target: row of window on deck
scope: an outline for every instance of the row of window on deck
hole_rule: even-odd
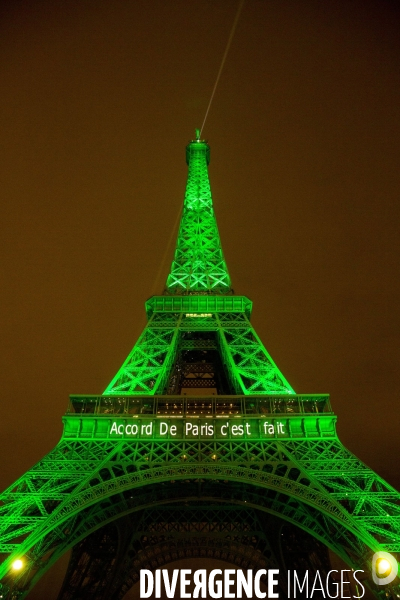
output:
[[[307,413],[321,413],[332,412],[328,396],[294,396],[290,398],[274,397],[200,397],[192,398],[179,396],[145,397],[128,397],[93,396],[89,397],[71,397],[67,413],[91,414],[152,415],[181,417],[182,416],[220,416],[253,415]]]

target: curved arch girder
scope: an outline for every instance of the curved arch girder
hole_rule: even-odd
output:
[[[101,561],[104,579],[107,587],[102,597],[108,600],[116,600],[122,597],[139,578],[141,568],[152,569],[161,567],[173,561],[185,558],[214,558],[230,562],[240,568],[280,568],[264,530],[264,522],[260,522],[260,514],[246,506],[242,507],[196,500],[191,503],[152,506],[116,521],[120,534],[118,560],[102,562],[102,557],[97,556],[97,539],[103,540],[103,533],[109,526],[102,527],[83,539],[74,548],[62,591],[59,595],[59,600],[73,600],[81,595],[87,580],[83,581],[88,568],[97,572],[97,564]],[[90,550],[93,546],[95,550],[91,557]],[[98,576],[89,579],[99,580]]]
[[[151,484],[131,494],[130,491],[105,498],[101,502],[90,505],[83,511],[66,522],[63,527],[54,529],[45,537],[39,540],[29,553],[29,559],[36,568],[36,572],[25,573],[25,578],[21,578],[20,586],[27,590],[32,588],[48,568],[61,557],[63,553],[101,527],[129,514],[143,509],[175,503],[198,502],[200,493],[201,500],[211,504],[216,502],[224,505],[239,505],[246,508],[260,510],[298,526],[329,547],[351,565],[355,566],[354,558],[362,554],[365,546],[343,527],[339,527],[336,522],[308,506],[290,499],[286,495],[250,485],[208,480],[203,482],[203,489],[199,491],[199,481],[177,481],[163,484],[161,493],[159,484]]]
[[[390,538],[393,543],[389,551],[400,549],[400,529],[393,531],[400,517],[400,495],[343,447],[338,440],[318,440],[301,441],[211,442],[103,442],[62,440],[56,448],[0,497],[0,512],[2,527],[0,534],[0,551],[10,555],[2,565],[2,576],[7,574],[9,562],[14,556],[28,553],[35,548],[31,570],[40,557],[55,550],[54,539],[66,537],[87,508],[116,494],[156,483],[160,485],[171,480],[219,480],[248,484],[285,495],[287,501],[278,508],[284,512],[290,498],[320,514],[363,542],[364,546],[356,552],[363,562],[369,548],[375,551]],[[370,511],[365,515],[366,505]]]

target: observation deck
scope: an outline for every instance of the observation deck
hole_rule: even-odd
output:
[[[164,442],[168,443],[178,440],[190,442],[222,439],[236,443],[254,440],[336,438],[336,417],[332,411],[328,395],[224,396],[171,396],[109,396],[71,396],[67,414],[63,417],[64,427],[63,439],[96,439]]]
[[[178,417],[221,417],[282,415],[317,414],[326,413],[333,414],[328,394],[294,395],[290,394],[286,396],[281,395],[271,396],[226,396],[220,395],[208,396],[172,396],[168,395],[152,396],[124,395],[71,395],[66,415],[78,414],[83,415],[116,415],[135,416],[146,415]]]

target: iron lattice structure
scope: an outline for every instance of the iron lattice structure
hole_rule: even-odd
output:
[[[148,324],[128,357],[102,396],[71,396],[59,444],[0,496],[0,588],[3,598],[24,598],[43,573],[68,550],[73,548],[67,574],[59,599],[120,599],[137,579],[140,568],[156,568],[180,557],[222,557],[244,568],[264,568],[275,564],[291,569],[296,563],[294,548],[309,548],[309,542],[299,543],[303,535],[320,549],[327,546],[352,568],[370,571],[372,554],[380,549],[397,555],[400,551],[400,494],[344,447],[336,435],[336,418],[327,395],[298,395],[282,375],[250,324],[252,301],[233,293],[219,238],[208,179],[209,146],[198,138],[187,145],[189,175],[177,245],[165,293],[146,301]],[[319,568],[312,556],[324,556],[321,550],[309,554],[301,563]],[[23,560],[23,568],[15,573],[11,567],[15,559]],[[320,568],[328,569],[323,559]],[[284,595],[285,579],[280,584]]]
[[[223,254],[214,212],[207,168],[210,153],[208,145],[204,142],[197,140],[196,144],[189,144],[187,149],[188,176],[183,211],[174,258],[170,273],[167,279],[165,292],[169,294],[181,294],[199,292],[210,294],[223,294],[232,293],[230,279]]]

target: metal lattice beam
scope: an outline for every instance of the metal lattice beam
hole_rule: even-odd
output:
[[[226,294],[232,292],[230,279],[223,254],[214,212],[207,168],[209,153],[209,148],[206,142],[197,140],[188,144],[187,151],[189,169],[182,217],[179,230],[178,239],[170,273],[166,283],[166,294],[186,294],[196,292],[215,294]]]
[[[338,439],[295,442],[215,442],[120,442],[98,443],[85,440],[64,441],[49,455],[2,496],[0,549],[11,556],[3,565],[3,573],[6,577],[13,556],[31,557],[32,578],[40,565],[41,557],[57,550],[58,545],[72,540],[81,518],[91,506],[101,507],[95,522],[97,526],[107,518],[103,500],[113,497],[113,518],[128,510],[126,494],[132,490],[169,481],[206,480],[229,481],[263,490],[264,500],[269,499],[268,511],[304,528],[332,547],[331,537],[340,541],[343,555],[357,566],[364,565],[371,552],[384,548],[393,552],[400,552],[399,515],[400,495],[344,448]],[[89,534],[93,526],[88,519],[80,535]],[[124,504],[118,506],[115,502],[116,494],[123,494]],[[367,514],[361,507],[360,497],[368,508]],[[349,497],[349,489],[353,490],[354,498]],[[322,534],[328,522],[326,533]],[[323,516],[323,526],[319,516]]]

